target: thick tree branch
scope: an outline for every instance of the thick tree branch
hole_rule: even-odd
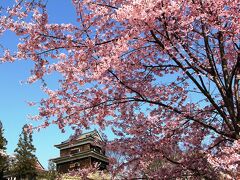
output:
[[[186,69],[177,59],[177,58],[173,55],[167,50],[166,50],[169,55],[176,63],[188,76],[192,81],[198,88],[207,98],[212,104],[223,118],[230,130],[233,131],[233,128],[230,122],[227,118],[225,112],[221,110],[219,106],[216,103],[211,96],[208,91],[205,91],[205,90],[197,81]],[[157,37],[153,31],[151,29],[151,34],[158,45],[160,46],[161,50],[165,50],[165,48],[163,44]]]

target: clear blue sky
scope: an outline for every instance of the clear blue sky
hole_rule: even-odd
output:
[[[5,131],[5,136],[8,141],[7,150],[8,154],[12,154],[17,145],[19,134],[21,133],[21,129],[24,124],[29,123],[34,124],[31,120],[27,119],[27,114],[37,114],[37,107],[29,107],[26,102],[29,101],[37,101],[43,97],[44,95],[40,88],[41,83],[37,83],[30,85],[25,84],[21,85],[20,81],[25,80],[29,77],[31,68],[33,67],[33,63],[29,61],[17,61],[13,63],[0,64],[0,82],[1,86],[0,91],[0,120],[2,121]],[[39,160],[45,168],[47,168],[48,160],[55,157],[59,156],[59,151],[54,146],[62,141],[67,139],[71,133],[74,133],[68,128],[65,134],[61,133],[56,126],[51,126],[51,127],[44,129],[37,133],[33,133],[33,142],[37,150],[36,154]],[[49,18],[51,23],[65,23],[76,22],[75,11],[71,0],[48,0],[48,6]],[[11,49],[13,49],[17,42],[15,38],[12,34],[8,33],[1,37],[0,38],[0,44],[6,45]],[[49,82],[52,87],[58,87],[53,76],[49,77]],[[13,0],[1,0],[0,5],[7,6],[13,2]]]

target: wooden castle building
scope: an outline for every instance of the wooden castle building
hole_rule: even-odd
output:
[[[81,135],[73,140],[70,139],[61,143],[62,144],[55,145],[59,150],[60,148],[60,157],[51,160],[55,163],[56,163],[57,171],[60,173],[67,173],[70,171],[79,169],[83,168],[87,168],[96,163],[99,163],[99,166],[100,170],[104,170],[108,164],[108,159],[105,154],[105,151],[102,145],[104,141],[99,133],[96,130],[89,132]]]

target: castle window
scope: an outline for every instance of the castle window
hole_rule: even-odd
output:
[[[79,152],[80,151],[79,148],[75,148],[77,149],[72,149],[70,152],[70,154],[75,154]]]
[[[102,155],[102,150],[98,147],[94,146],[96,147],[93,147],[93,151],[98,152],[96,153],[101,153]]]
[[[75,163],[71,163],[69,167],[70,168],[74,168],[75,167]]]
[[[79,167],[80,165],[80,163],[78,161],[76,164],[75,162],[75,167]]]
[[[69,167],[70,168],[76,168],[80,166],[80,163],[78,162],[74,162],[76,163],[71,163]]]

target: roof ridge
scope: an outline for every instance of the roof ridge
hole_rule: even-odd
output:
[[[99,136],[102,141],[104,141],[103,137],[101,135],[97,129],[95,129],[90,131],[77,135],[75,139],[75,140],[79,140],[80,138],[81,137],[85,135],[89,135],[88,134],[90,135],[95,133]],[[62,144],[70,142],[72,139],[73,136],[74,138],[74,135],[72,135],[66,140],[61,142],[60,144]]]

